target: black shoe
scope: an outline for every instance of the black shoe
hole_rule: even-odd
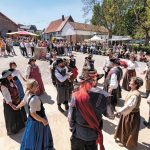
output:
[[[65,104],[65,110],[68,110],[69,108],[68,104]]]
[[[61,107],[61,105],[58,105],[58,109],[60,112],[64,112],[64,111]]]
[[[101,74],[97,75],[97,80],[101,79],[104,75],[105,74]]]
[[[143,121],[143,123],[146,127],[150,129],[150,122]]]
[[[145,95],[141,95],[142,98],[147,98],[149,96]]]

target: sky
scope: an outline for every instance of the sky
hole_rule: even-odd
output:
[[[36,25],[38,29],[43,29],[47,27],[51,21],[55,20],[60,19],[62,15],[67,16],[71,15],[73,18],[75,22],[77,22],[84,23],[86,19],[90,19],[91,17],[90,13],[87,17],[83,17],[84,12],[83,11],[82,9],[83,5],[82,0],[0,0],[0,11],[16,23],[19,24],[17,23],[28,25],[32,25],[30,24]]]

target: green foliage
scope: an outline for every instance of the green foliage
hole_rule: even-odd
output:
[[[148,45],[150,38],[149,33],[150,35],[150,0],[99,0],[101,1],[95,0],[82,0],[84,4],[84,10],[86,14],[90,11],[94,12],[93,13],[91,21],[92,24],[97,25],[101,25],[108,29],[110,38],[112,34],[119,35],[129,35],[135,38],[141,38],[145,37],[145,45]]]
[[[147,46],[141,45],[142,46],[138,45],[134,45],[130,46],[133,47],[131,48],[137,52],[140,51],[147,52],[145,53],[150,54],[150,45]]]

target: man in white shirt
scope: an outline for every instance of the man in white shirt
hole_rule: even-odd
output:
[[[57,66],[55,70],[56,85],[57,91],[57,102],[58,108],[61,112],[65,112],[64,111],[61,107],[61,104],[64,104],[65,105],[65,109],[68,110],[69,106],[68,107],[68,102],[70,99],[69,83],[69,81],[71,74],[69,74],[68,69],[65,65],[63,59],[59,58],[56,60],[56,64]]]
[[[21,52],[23,56],[27,56],[28,57],[27,51],[25,45],[25,41],[21,41],[20,46]]]
[[[119,64],[120,64],[118,59],[112,58],[114,59],[110,59],[111,65],[112,68],[109,70],[111,71],[109,71],[104,83],[104,90],[108,92],[111,96],[112,94],[111,103],[115,111],[115,107],[117,104],[118,99],[121,91],[120,92],[119,84],[122,77],[122,71],[120,67],[119,68]]]

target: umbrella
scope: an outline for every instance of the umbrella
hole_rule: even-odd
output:
[[[97,41],[104,42],[104,40],[99,37],[95,35],[96,36],[94,36],[89,40],[93,41]]]
[[[20,31],[16,32],[6,33],[9,35],[23,35],[36,36],[40,36],[38,35],[30,32],[24,31]]]

